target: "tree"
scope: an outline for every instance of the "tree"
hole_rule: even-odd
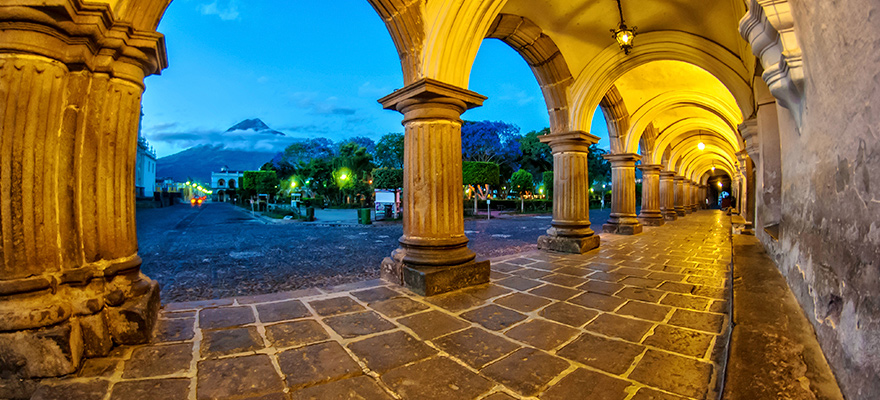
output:
[[[596,144],[590,145],[588,156],[588,167],[589,185],[591,186],[596,182],[611,182],[611,164],[601,156],[607,154],[606,150],[599,148]]]
[[[336,155],[336,147],[330,139],[322,138],[315,138],[291,144],[286,148],[280,157],[277,156],[273,161],[278,163],[285,162],[294,166],[298,166],[303,163],[307,163],[314,159],[328,159]]]
[[[375,147],[375,160],[380,167],[387,168],[394,168],[399,169],[403,168],[404,144],[404,135],[400,133],[389,133],[382,136]]]
[[[242,186],[250,195],[259,194],[268,194],[273,195],[277,192],[277,188],[279,181],[275,171],[244,171]]]
[[[545,190],[545,194],[546,194],[548,199],[553,199],[553,188],[554,180],[553,171],[544,171],[542,175],[542,179]]]
[[[403,173],[402,169],[384,168],[380,168],[372,170],[373,187],[377,189],[386,189],[395,190],[401,188],[403,184]]]
[[[510,182],[512,191],[517,192],[522,199],[524,194],[531,193],[534,189],[534,183],[532,174],[525,170],[521,169],[512,175]]]
[[[496,163],[488,162],[463,161],[463,183],[471,188],[471,189],[481,200],[487,200],[490,185],[498,185],[500,176],[499,167]]]
[[[522,168],[527,170],[534,175],[539,175],[545,171],[553,170],[553,157],[549,145],[540,142],[539,136],[551,133],[549,128],[545,128],[540,131],[531,131],[519,139],[518,142],[522,153],[519,162]]]
[[[462,135],[462,152],[463,160],[468,161],[494,162],[499,165],[502,173],[518,169],[521,155],[519,143],[519,128],[515,125],[502,122],[482,121],[477,122],[469,121],[464,121],[461,129]]]
[[[351,195],[363,195],[365,198],[371,190],[369,182],[369,175],[373,169],[372,156],[367,152],[365,148],[351,142],[347,142],[340,146],[338,155],[333,158],[332,164],[336,180],[336,184],[342,195],[346,196]]]
[[[366,137],[360,136],[351,137],[351,138],[344,142],[340,143],[340,147],[346,143],[352,143],[361,147],[365,148],[366,152],[371,155],[375,155],[376,147],[376,143],[371,139]]]

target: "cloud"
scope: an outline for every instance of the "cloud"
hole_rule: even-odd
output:
[[[346,116],[350,116],[356,114],[357,110],[351,107],[340,106],[336,104],[339,99],[332,96],[322,100],[315,99],[319,96],[315,93],[303,92],[297,92],[290,95],[297,106],[308,111],[311,115]]]
[[[204,145],[221,146],[230,149],[257,151],[280,151],[298,139],[294,137],[284,136],[247,130],[239,130],[228,132],[218,130],[204,129],[186,130],[177,129],[173,130],[152,130],[144,134],[152,144],[170,148],[184,149],[195,146]]]
[[[515,102],[519,106],[524,106],[535,100],[535,97],[530,95],[525,91],[511,84],[502,84],[499,89],[500,94],[496,98],[497,100]]]
[[[224,0],[226,1],[217,0],[207,4],[203,4],[198,7],[200,12],[204,15],[217,15],[221,20],[228,21],[238,19],[239,15],[238,8],[236,0]]]
[[[392,92],[392,88],[388,87],[378,87],[374,85],[369,81],[367,81],[358,88],[358,96],[362,97],[375,98],[379,98],[389,94]]]

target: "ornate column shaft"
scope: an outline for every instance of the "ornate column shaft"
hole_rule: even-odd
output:
[[[35,1],[33,6],[0,5],[0,28],[4,33],[0,45],[0,199],[0,287],[0,372],[23,379],[57,376],[76,372],[83,358],[106,355],[114,344],[144,343],[150,338],[159,308],[159,286],[141,273],[135,225],[135,191],[134,182],[138,124],[144,76],[162,71],[166,64],[163,36],[153,31],[142,31],[118,20],[109,6],[61,2],[50,7]],[[163,10],[166,4],[143,6]]]
[[[689,180],[688,185],[690,193],[690,202],[691,212],[695,212],[699,209],[698,202],[698,192],[697,190],[698,186],[695,182]]]
[[[707,202],[707,185],[701,185],[703,184],[699,185],[699,198],[700,208],[702,209],[706,209],[707,207],[706,200]]]
[[[675,221],[678,217],[674,207],[675,203],[675,191],[674,172],[670,171],[659,171],[660,187],[660,210],[663,216],[666,221]]]
[[[674,196],[674,209],[677,215],[681,217],[686,215],[685,206],[685,197],[684,184],[685,178],[676,175],[674,178],[674,185],[675,189]]]
[[[659,226],[664,224],[664,218],[660,208],[660,177],[661,165],[641,165],[637,167],[642,171],[642,199],[641,210],[638,217],[639,221],[644,225],[649,226]]]
[[[642,226],[639,222],[635,210],[635,164],[640,158],[639,154],[624,153],[607,155],[603,157],[611,162],[612,176],[612,201],[610,218],[603,226],[603,232],[627,235],[642,233]]]
[[[554,159],[554,176],[553,219],[547,234],[538,238],[538,248],[548,250],[580,254],[599,247],[600,239],[590,227],[589,204],[588,152],[589,146],[599,141],[597,137],[581,131],[564,132],[539,136],[540,141],[550,146]]]
[[[481,105],[485,97],[473,92],[431,79],[421,79],[379,100],[385,109],[396,109],[404,115],[403,124],[405,128],[403,186],[403,236],[399,239],[400,247],[382,262],[382,277],[404,286],[417,293],[428,296],[487,282],[489,278],[489,261],[475,262],[475,253],[467,247],[468,240],[464,233],[462,190],[461,127],[460,115],[467,110]]]

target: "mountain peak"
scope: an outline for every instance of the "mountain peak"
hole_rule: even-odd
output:
[[[260,119],[258,118],[254,118],[252,119],[247,119],[240,122],[229,128],[226,132],[229,132],[243,130],[248,130],[261,133],[274,134],[274,135],[285,136],[282,132],[277,131],[273,130]]]

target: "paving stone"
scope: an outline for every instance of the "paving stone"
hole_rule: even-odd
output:
[[[286,300],[304,297],[321,295],[323,293],[316,288],[310,288],[298,290],[280,292],[258,295],[237,297],[236,299],[239,304],[247,305],[250,304],[263,303]]]
[[[468,295],[484,301],[512,292],[510,289],[494,284],[483,284],[463,289],[462,292]]]
[[[353,290],[372,288],[382,286],[388,283],[381,279],[373,279],[375,280],[352,282],[338,285],[328,288],[324,289],[326,292],[331,293],[347,291],[355,291]]]
[[[324,318],[324,322],[345,339],[394,329],[395,325],[380,316],[374,312],[370,311]]]
[[[613,271],[613,272],[627,275],[633,277],[645,278],[652,272],[649,270],[629,267],[621,267]],[[662,281],[664,279],[658,279]]]
[[[665,393],[651,388],[644,387],[639,390],[631,400],[686,400],[685,398]]]
[[[509,308],[522,312],[528,312],[533,311],[551,303],[551,300],[528,294],[518,292],[495,300],[494,302]]]
[[[565,265],[556,262],[550,261],[540,261],[536,263],[529,265],[529,268],[540,269],[542,270],[553,271],[560,268],[565,267]]]
[[[302,389],[291,394],[292,400],[393,400],[393,398],[378,385],[371,377],[365,376],[358,376],[353,378],[341,380]]]
[[[446,352],[478,370],[487,364],[521,347],[520,346],[500,336],[491,333],[479,328],[472,328],[442,337],[432,341],[438,346]]]
[[[570,366],[569,362],[536,349],[523,348],[492,364],[482,370],[483,374],[524,396],[535,396],[553,379]]]
[[[708,390],[708,385],[710,381],[713,367],[710,363],[695,360],[672,354],[654,350],[648,350],[631,374],[629,378],[645,384],[678,394],[695,398],[704,398]]]
[[[729,309],[727,301],[723,300],[717,300],[713,301],[709,308],[709,311],[717,313],[726,313],[730,310]]]
[[[281,302],[261,304],[256,306],[259,318],[263,323],[268,323],[303,318],[312,316],[311,313],[301,301],[297,300],[290,300]]]
[[[480,305],[484,303],[483,299],[473,296],[472,296],[464,291],[456,291],[435,296],[426,297],[425,300],[437,306],[453,312],[456,312],[472,308]]]
[[[686,282],[701,285],[708,286],[712,286],[718,288],[722,288],[726,287],[726,279],[696,276],[690,276],[686,278]]]
[[[156,327],[153,342],[172,342],[189,340],[194,337],[194,330],[195,318],[182,318],[180,319],[158,319]]]
[[[506,278],[510,276],[511,275],[492,270],[490,270],[490,280],[495,281]]]
[[[629,395],[624,390],[631,385],[629,382],[623,380],[610,377],[599,373],[580,368],[566,376],[547,390],[540,396],[541,400],[597,399],[608,400],[623,400]]]
[[[598,317],[586,325],[584,329],[610,336],[616,337],[638,343],[642,338],[652,327],[653,323],[635,319],[609,314],[600,314]]]
[[[505,273],[510,273],[514,271],[522,269],[523,267],[518,265],[514,265],[509,263],[503,262],[499,262],[495,263],[492,263],[490,267],[491,270],[497,271]]]
[[[291,347],[314,343],[329,339],[330,337],[322,326],[316,321],[310,320],[304,320],[280,323],[266,326],[266,336],[272,346],[277,347]]]
[[[161,310],[159,315],[159,319],[191,319],[196,317],[197,311],[173,311]]]
[[[351,343],[346,346],[359,357],[364,360],[369,368],[381,374],[403,365],[427,358],[437,353],[436,350],[402,331],[397,331],[377,336],[357,342]]]
[[[654,329],[653,334],[647,337],[643,343],[652,346],[678,353],[698,358],[703,358],[711,345],[714,335],[678,328],[666,325],[659,325]]]
[[[729,293],[726,289],[718,287],[704,286],[695,286],[694,291],[693,289],[692,294],[705,297],[716,299],[726,299]]]
[[[386,300],[400,295],[400,293],[396,291],[386,287],[379,287],[360,291],[352,292],[351,294],[358,299],[364,302],[368,303],[372,303],[378,301]]]
[[[540,349],[548,351],[554,349],[567,341],[579,333],[579,330],[575,329],[556,323],[540,319],[532,319],[509,330],[505,334],[509,337],[518,340]]]
[[[560,274],[553,274],[541,278],[541,280],[555,284],[568,287],[575,287],[582,284],[587,281],[587,279],[568,275]]]
[[[166,375],[183,372],[189,370],[192,358],[193,345],[189,343],[181,343],[183,344],[161,345],[154,345],[137,348],[133,351],[131,358],[125,362],[123,374],[123,379],[129,379],[142,378]]]
[[[615,264],[604,263],[600,262],[594,262],[596,261],[585,264],[585,267],[597,271],[605,272],[609,272],[613,270],[618,268],[619,266]]]
[[[511,277],[497,281],[496,283],[503,286],[522,291],[524,291],[541,285],[541,282],[536,281],[531,279],[524,278],[516,276],[511,276]]]
[[[660,285],[662,281],[654,279],[634,277],[627,277],[619,282],[630,286],[648,288],[655,288]]]
[[[681,282],[685,279],[686,275],[674,273],[664,272],[651,272],[647,277],[647,278],[660,280],[665,281],[670,281],[666,283],[676,283]]]
[[[594,280],[591,280],[578,287],[578,289],[589,292],[603,294],[608,295],[612,295],[625,287],[624,285],[618,283],[614,283]]]
[[[565,324],[570,326],[577,327],[583,326],[587,322],[596,316],[598,312],[594,310],[587,309],[564,302],[559,302],[546,307],[539,312],[539,315],[545,318]]]
[[[612,272],[603,272],[599,271],[589,275],[589,279],[593,280],[597,280],[615,283],[620,281],[628,277],[627,275],[619,274]]]
[[[515,398],[503,392],[498,392],[490,395],[482,399],[483,400],[516,400]]]
[[[279,365],[286,378],[288,386],[292,389],[296,389],[356,376],[362,374],[361,368],[337,342],[330,341],[296,349],[288,350],[278,354]]]
[[[594,293],[584,293],[580,295],[568,300],[568,302],[590,308],[606,311],[612,311],[617,308],[625,302],[625,300],[620,298]]]
[[[554,273],[561,274],[569,275],[579,277],[584,277],[596,271],[583,267],[568,266],[567,267],[560,268],[554,271]]]
[[[721,333],[724,320],[724,316],[720,314],[678,309],[674,312],[668,323],[673,325],[713,333]]]
[[[528,317],[515,311],[493,304],[473,310],[462,314],[461,317],[473,322],[478,323],[488,329],[497,331],[505,329],[527,318]]]
[[[365,308],[349,297],[337,297],[328,299],[311,301],[309,304],[319,316],[331,316],[340,314],[360,311],[364,311]]]
[[[155,399],[170,400],[187,400],[189,397],[190,378],[173,378],[171,379],[155,379],[119,382],[114,385],[109,400]]]
[[[468,370],[464,367],[447,358],[437,357],[407,366],[401,367],[384,374],[380,379],[405,400],[413,399],[428,400],[474,399],[487,392],[493,388],[494,384],[485,378]]]
[[[673,282],[665,282],[659,286],[658,289],[671,292],[682,293],[691,293],[695,289],[695,285],[685,283]]]
[[[617,375],[624,373],[629,369],[636,357],[644,351],[644,347],[642,346],[618,340],[608,339],[588,333],[585,333],[558,351],[557,355]]]
[[[242,327],[220,330],[204,331],[200,351],[202,358],[215,358],[220,356],[252,351],[258,350],[264,347],[262,338],[255,327]]]
[[[103,400],[109,388],[109,381],[100,379],[96,379],[83,382],[62,382],[50,385],[45,383],[40,385],[31,397],[31,400],[52,400],[65,399],[88,400]]]
[[[580,293],[579,290],[551,284],[547,284],[531,290],[529,293],[547,298],[564,301]]]
[[[110,358],[93,358],[84,360],[81,368],[77,375],[80,377],[108,377],[114,374],[122,361],[118,359]]]
[[[552,274],[552,272],[544,270],[528,268],[524,268],[510,273],[511,275],[520,276],[525,278],[534,279],[538,279],[548,275]]]
[[[406,297],[398,297],[376,302],[369,305],[371,308],[389,317],[394,318],[426,310],[430,307]]]
[[[504,262],[515,265],[522,266],[531,264],[535,263],[535,261],[527,258],[521,257],[517,257],[515,258],[509,259],[504,261]]]
[[[675,293],[669,293],[659,302],[662,304],[669,305],[677,307],[690,309],[700,311],[705,311],[710,303],[710,299]]]
[[[164,310],[169,312],[187,310],[195,310],[212,307],[220,307],[232,305],[234,300],[230,298],[228,299],[218,299],[182,302],[170,303],[163,306]]]
[[[282,381],[272,364],[268,355],[259,354],[230,358],[206,360],[198,362],[197,392],[197,399],[223,399],[235,396],[254,396],[279,392],[283,389]]]
[[[665,292],[650,289],[630,287],[626,287],[614,295],[628,299],[657,303],[663,296]]]
[[[625,305],[616,311],[616,314],[627,315],[642,319],[653,321],[663,321],[669,313],[672,308],[653,304],[635,301],[628,301]]]
[[[214,308],[204,309],[199,311],[199,323],[201,329],[219,329],[255,323],[255,319],[251,307],[225,307],[223,308]]]
[[[426,340],[431,340],[437,337],[442,336],[455,331],[463,329],[470,325],[465,322],[439,311],[432,310],[427,312],[405,317],[398,320],[398,322],[408,327],[420,337]]]

